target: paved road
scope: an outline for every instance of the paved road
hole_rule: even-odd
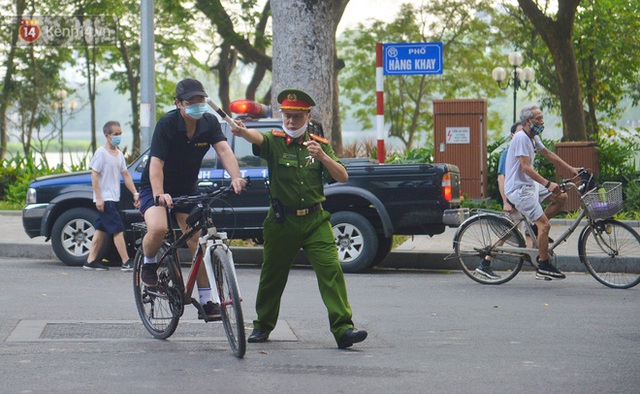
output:
[[[358,326],[371,332],[367,341],[345,352],[337,349],[330,335],[324,308],[319,297],[312,269],[293,269],[283,300],[277,337],[265,344],[249,344],[245,358],[239,361],[230,354],[220,323],[206,324],[196,320],[196,310],[188,307],[175,335],[167,341],[153,340],[138,321],[131,288],[131,274],[115,270],[99,272],[65,266],[56,260],[0,259],[0,369],[5,393],[95,392],[100,393],[166,393],[179,391],[229,393],[267,392],[290,393],[392,393],[417,392],[440,393],[494,393],[498,392],[547,393],[637,393],[640,379],[638,352],[640,348],[640,288],[615,290],[604,287],[586,274],[569,274],[565,281],[536,281],[532,273],[524,273],[503,286],[481,286],[459,273],[438,273],[416,270],[377,270],[371,273],[347,275],[350,300]],[[259,273],[257,268],[238,269],[246,321],[251,323]]]

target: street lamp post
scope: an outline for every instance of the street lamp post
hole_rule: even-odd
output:
[[[519,68],[523,61],[522,55],[518,52],[515,51],[510,54],[508,58],[512,68],[511,74],[503,88],[502,83],[507,77],[507,71],[502,67],[497,67],[492,70],[492,78],[497,82],[500,89],[505,90],[510,86],[513,86],[513,122],[516,123],[516,111],[517,93],[518,89],[527,89],[528,83],[533,81],[535,76],[534,70],[531,67]]]
[[[65,101],[64,101],[67,96],[67,91],[62,89],[61,89],[56,92],[56,96],[57,100],[53,102],[53,107],[59,111],[60,123],[60,132],[59,136],[60,150],[60,166],[63,167],[64,161],[64,139],[63,135],[64,119]],[[71,100],[66,104],[72,113],[77,107],[78,103],[74,100]]]

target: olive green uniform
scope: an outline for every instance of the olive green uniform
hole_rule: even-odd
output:
[[[341,268],[328,212],[320,209],[308,213],[295,211],[315,206],[326,199],[323,192],[323,177],[328,181],[332,181],[331,175],[319,161],[312,162],[307,158],[309,154],[305,146],[291,140],[282,132],[263,132],[264,140],[260,150],[260,156],[268,161],[269,178],[272,198],[279,200],[286,210],[285,223],[278,223],[271,208],[264,222],[264,247],[263,262],[256,302],[257,318],[254,322],[254,329],[270,332],[274,329],[278,318],[281,299],[293,261],[300,248],[303,249],[317,276],[318,286],[324,303],[327,309],[332,332],[337,342],[349,328],[353,328],[352,313],[348,300],[344,276]],[[326,140],[320,143],[324,152],[336,161],[340,162]],[[305,139],[312,138],[307,132]]]

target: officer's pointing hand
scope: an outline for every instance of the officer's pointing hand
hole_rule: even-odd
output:
[[[310,156],[314,158],[315,159],[320,159],[321,156],[324,152],[318,142],[311,140],[310,140],[303,143],[306,147],[309,152]]]
[[[242,121],[238,120],[233,120],[237,127],[231,127],[231,130],[234,135],[239,136],[245,131],[246,131],[246,127]]]

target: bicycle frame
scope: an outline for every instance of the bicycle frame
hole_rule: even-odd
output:
[[[514,247],[506,245],[497,246],[493,249],[498,252],[515,256],[521,256],[535,266],[537,266],[536,258],[539,254],[537,239],[534,233],[532,225],[524,216],[520,221],[514,223],[513,227],[509,229],[509,232],[514,229],[520,232],[518,225],[524,220],[527,230],[527,234],[531,237],[533,244],[531,248],[523,247]],[[552,257],[554,255],[554,251],[559,245],[570,237],[581,223],[582,219],[586,217],[586,213],[583,209],[579,215],[563,234],[551,244],[549,246],[549,253]],[[500,239],[497,243],[505,239]],[[503,213],[498,213],[503,216]]]
[[[199,249],[195,259],[194,266],[204,262],[207,276],[210,284],[218,283],[215,270],[208,268],[213,266],[212,256],[215,249],[222,248],[227,257],[231,263],[231,267],[236,286],[238,285],[237,280],[237,275],[235,271],[235,265],[233,259],[233,255],[230,249],[226,243],[227,237],[225,232],[217,232],[216,227],[209,227],[207,230],[207,234],[200,237],[199,242]],[[212,293],[214,303],[221,303],[218,290]],[[192,288],[195,281],[195,275],[190,275],[189,280],[190,278],[189,284]]]
[[[514,256],[521,256],[537,268],[537,262],[536,258],[539,254],[537,238],[530,222],[527,218],[521,215],[521,219],[514,223],[513,227],[509,229],[509,233],[514,229],[520,232],[518,225],[524,221],[527,233],[531,238],[533,243],[531,248],[522,247],[500,246],[495,246],[495,251],[500,253],[507,254]],[[570,237],[581,223],[582,219],[586,217],[586,212],[583,208],[578,216],[562,235],[550,245],[548,249],[550,256],[554,255],[554,251],[559,245]],[[565,181],[560,185],[564,189],[569,188],[579,192],[578,186],[569,181]],[[505,216],[511,220],[510,216],[504,212],[490,211],[499,215]],[[505,240],[500,238],[495,244]],[[525,234],[520,233],[524,238]],[[585,227],[590,225],[588,222]]]
[[[192,296],[196,284],[197,274],[202,263],[204,262],[207,276],[210,285],[217,283],[214,270],[209,268],[213,266],[211,257],[214,250],[219,247],[222,247],[229,260],[233,263],[232,253],[225,242],[227,239],[226,233],[217,231],[216,227],[210,227],[204,223],[184,233],[176,240],[176,236],[171,213],[171,209],[167,208],[167,220],[172,242],[167,245],[167,249],[161,257],[161,261],[178,249],[184,247],[191,238],[199,231],[204,234],[199,237],[198,246],[192,260],[192,263],[185,284],[184,279],[180,268],[179,276],[183,281],[184,286],[183,299],[183,304],[186,305],[190,303],[200,310],[200,305]],[[213,303],[221,303],[218,291],[212,291]],[[235,267],[232,263],[234,277],[236,277]],[[177,261],[178,267],[181,262]]]

